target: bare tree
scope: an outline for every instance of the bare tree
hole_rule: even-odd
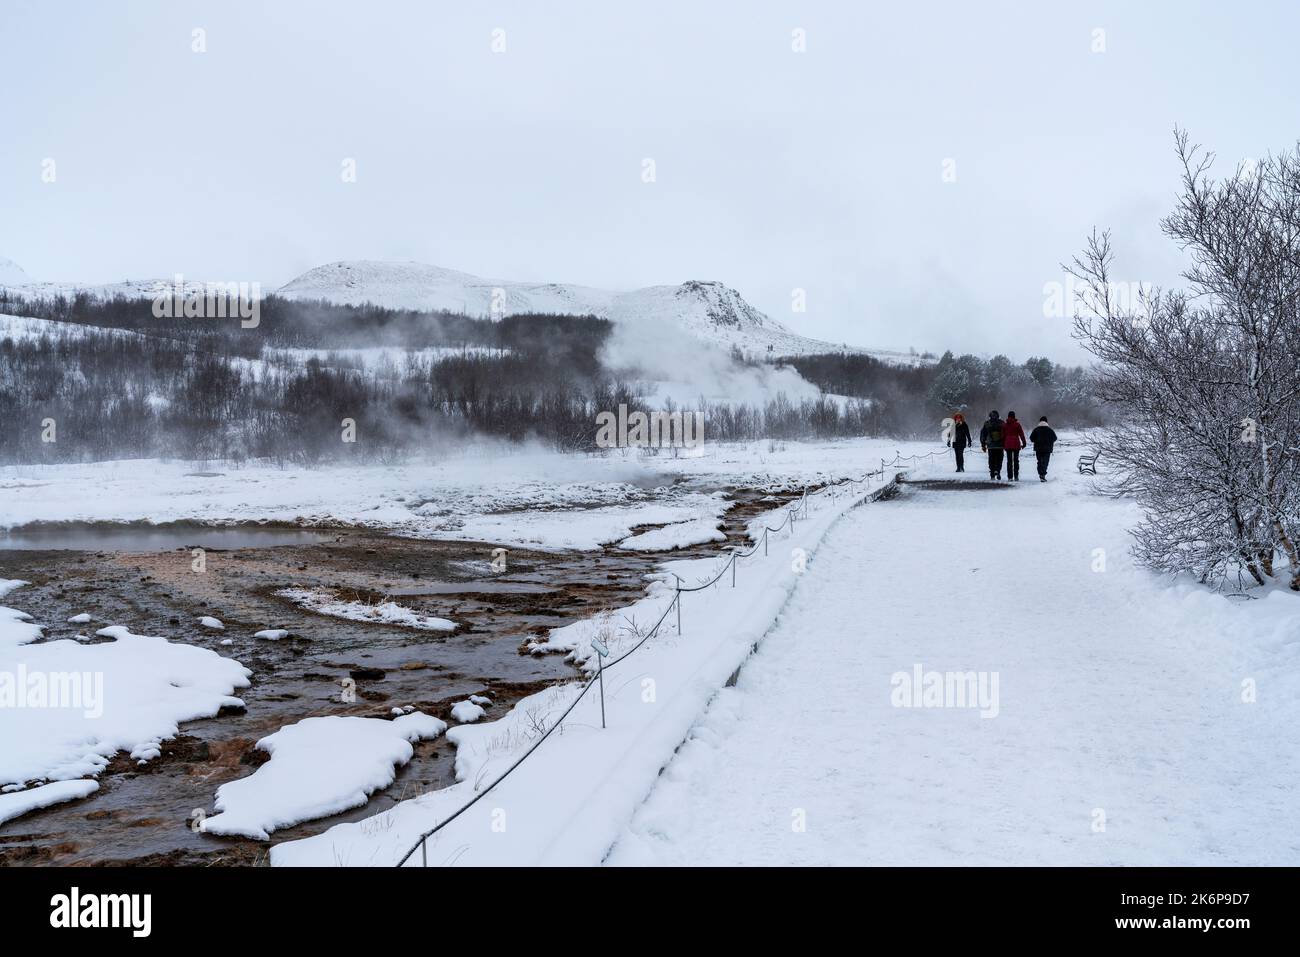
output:
[[[1277,551],[1287,556],[1289,587],[1300,591],[1300,436],[1300,312],[1300,150],[1237,167],[1233,175],[1216,181],[1209,175],[1213,157],[1176,130],[1176,146],[1182,169],[1182,193],[1174,212],[1162,222],[1163,231],[1190,255],[1186,291],[1146,290],[1125,302],[1112,279],[1114,258],[1108,234],[1094,234],[1067,270],[1082,281],[1084,311],[1075,319],[1075,335],[1102,363],[1097,382],[1103,396],[1123,417],[1104,437],[1108,457],[1120,467],[1120,488],[1136,496],[1146,515],[1135,531],[1138,556],[1154,568],[1195,572],[1204,581],[1220,582],[1236,573],[1238,583],[1264,584],[1274,574]]]

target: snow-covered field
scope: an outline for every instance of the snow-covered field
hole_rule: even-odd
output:
[[[432,537],[480,534],[488,541],[524,541],[541,548],[594,548],[608,541],[651,550],[716,539],[716,524],[728,505],[711,487],[733,484],[787,488],[865,470],[896,454],[893,443],[853,442],[800,445],[707,446],[695,457],[569,456],[515,450],[504,469],[501,449],[481,450],[427,466],[306,469],[244,468],[149,461],[5,468],[0,474],[0,527],[36,521],[299,521],[306,523],[353,523]],[[185,721],[214,716],[224,706],[244,706],[234,694],[254,677],[242,664],[212,651],[111,625],[95,633],[106,640],[41,640],[42,610],[22,601],[23,581],[0,581],[0,653],[0,695],[9,694],[15,706],[0,707],[0,813],[9,818],[57,802],[88,796],[107,762],[122,751],[138,762],[152,761]],[[290,822],[356,805],[355,794],[386,786],[376,764],[353,760],[323,797],[313,775],[284,773],[304,759],[285,755],[325,752],[296,746],[266,766],[279,768],[223,799],[230,833],[265,833]],[[330,596],[307,595],[323,611],[341,616],[382,614],[396,624],[445,630],[454,623],[426,616],[415,619],[400,609],[329,601]],[[31,677],[76,693],[60,708],[31,696]],[[484,698],[462,709],[460,720],[481,717]],[[275,802],[258,798],[268,778],[277,781]],[[662,533],[631,534],[634,527],[668,522]],[[388,741],[379,751],[391,773],[395,745]],[[285,636],[282,628],[257,633],[272,640]],[[461,513],[453,530],[445,518],[454,511]],[[559,648],[566,638],[558,633],[551,640]],[[56,787],[44,782],[80,782]]]
[[[1136,518],[1130,506],[1087,494],[1092,483],[1063,463],[1053,482],[979,491],[912,491],[900,500],[854,511],[830,532],[789,604],[733,687],[721,690],[624,831],[607,859],[614,864],[1153,865],[1295,865],[1300,862],[1300,667],[1300,597],[1277,589],[1254,601],[1233,601],[1194,585],[1162,582],[1130,562],[1124,525]],[[911,677],[921,672],[974,672],[988,694],[972,707],[929,707],[919,693],[906,708],[899,673]]]
[[[710,588],[683,596],[681,632],[675,615],[664,616],[673,603],[675,576],[688,587],[704,582],[722,568],[723,558],[668,561],[644,598],[622,611],[553,630],[548,643],[533,650],[568,653],[590,676],[596,671],[592,641],[601,641],[613,660],[637,646],[661,617],[662,629],[604,677],[605,729],[596,684],[579,700],[582,683],[559,684],[522,700],[500,720],[457,726],[446,734],[456,748],[457,785],[405,801],[365,822],[338,825],[314,837],[275,845],[270,859],[277,865],[381,865],[397,863],[421,834],[471,800],[545,734],[567,708],[575,708],[561,730],[544,739],[537,753],[428,843],[430,864],[578,864],[599,862],[707,703],[770,626],[799,577],[793,556],[811,552],[839,515],[881,485],[880,480],[813,498],[803,518],[770,538],[768,555],[761,548],[739,564],[734,588],[729,574]],[[773,527],[780,525],[785,509],[766,517]],[[419,865],[424,858],[418,852],[406,863]]]
[[[395,864],[423,831],[478,795],[573,704],[569,720],[511,775],[428,843],[429,863],[796,864],[1294,864],[1300,861],[1300,756],[1291,745],[1300,715],[1300,624],[1295,595],[1276,589],[1244,601],[1154,576],[1131,563],[1126,528],[1136,518],[1131,504],[1094,494],[1094,480],[1072,472],[1073,450],[1060,447],[1051,482],[1004,487],[958,490],[909,486],[896,501],[869,502],[861,485],[816,497],[802,518],[706,591],[682,596],[682,632],[670,612],[657,634],[604,676],[605,730],[597,686],[578,702],[581,681],[554,686],[522,700],[506,713],[484,712],[487,697],[461,702],[453,713],[458,784],[399,803],[374,817],[272,847],[273,864]],[[724,486],[787,489],[880,467],[881,460],[935,449],[935,445],[869,441],[705,446],[702,454],[674,457],[518,455],[507,474],[488,448],[427,465],[306,470],[132,462],[4,469],[2,525],[45,519],[345,522],[433,537],[460,535],[553,548],[618,544],[657,551],[716,539]],[[24,605],[18,580],[0,582],[0,679],[34,674],[88,676],[73,707],[0,707],[0,820],[95,794],[97,775],[116,752],[150,762],[185,720],[214,715],[251,677],[240,663],[206,650],[109,626],[101,642],[40,640],[41,610]],[[279,828],[364,804],[410,757],[411,741],[443,733],[440,720],[401,712],[394,720],[341,718],[288,725],[262,743],[274,757],[254,774],[223,786],[204,830],[265,838]],[[531,651],[566,655],[590,676],[599,641],[615,659],[635,647],[672,604],[675,580],[689,587],[707,580],[724,559],[673,560],[667,553],[644,598],[622,610],[555,630]],[[972,689],[972,701],[899,697],[915,677]],[[778,508],[749,523],[755,542],[787,513]],[[912,470],[917,477],[947,477],[946,454]]]
[[[936,443],[899,443],[885,439],[816,443],[708,443],[686,455],[640,455],[628,449],[587,456],[492,444],[449,450],[429,464],[330,466],[314,469],[140,460],[52,466],[33,465],[0,467],[0,530],[38,521],[198,521],[216,523],[271,521],[315,525],[344,524],[386,529],[411,537],[482,541],[525,547],[592,549],[629,538],[638,525],[688,523],[696,539],[703,524],[718,521],[728,506],[715,489],[725,486],[788,488],[861,473],[902,452],[929,451]]]
[[[734,590],[726,579],[703,594],[685,596],[682,635],[670,614],[661,632],[605,678],[606,730],[594,691],[532,757],[427,844],[430,864],[634,863],[981,864],[1294,864],[1300,860],[1300,757],[1291,745],[1300,711],[1300,621],[1294,595],[1274,590],[1253,601],[1233,600],[1188,583],[1163,581],[1131,564],[1125,527],[1134,518],[1130,505],[1092,494],[1093,480],[1071,473],[1069,456],[1058,455],[1052,483],[960,491],[910,488],[899,500],[857,506],[860,496],[820,500],[809,519],[767,557],[746,559]],[[452,730],[460,785],[396,805],[371,822],[340,825],[316,837],[275,847],[276,864],[393,863],[426,830],[478,794],[574,701],[579,686],[569,684],[530,697],[500,720]],[[662,585],[626,614],[559,629],[549,643],[593,668],[591,639],[603,641],[617,659],[671,603],[672,588]],[[923,695],[933,672],[971,680],[971,701]],[[698,581],[707,562],[676,562],[664,569]],[[734,689],[723,685],[757,643]],[[903,697],[904,682],[923,674],[915,699]]]
[[[150,636],[135,635],[119,625],[102,629],[96,634],[111,641],[92,643],[70,640],[40,641],[41,632],[31,613],[0,606],[0,770],[0,787],[11,788],[34,782],[61,781],[97,776],[116,753],[124,751],[141,764],[158,756],[161,741],[176,735],[182,722],[216,715],[223,706],[243,707],[233,692],[249,685],[250,672],[238,662],[202,648]],[[4,600],[16,605],[22,601],[17,591]]]

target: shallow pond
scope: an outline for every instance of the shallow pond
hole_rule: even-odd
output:
[[[326,540],[327,536],[317,532],[293,528],[255,525],[211,527],[187,523],[157,525],[144,523],[91,523],[60,522],[22,526],[0,532],[0,550],[22,550],[31,551],[64,550],[95,552],[150,553],[182,548],[198,548],[221,550],[311,544]]]

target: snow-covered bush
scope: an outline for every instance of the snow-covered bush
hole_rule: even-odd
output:
[[[1112,282],[1113,257],[1108,234],[1094,234],[1069,271],[1085,285],[1080,297],[1087,309],[1075,321],[1076,336],[1101,362],[1097,388],[1120,416],[1103,434],[1100,452],[1118,471],[1118,487],[1136,497],[1146,515],[1135,531],[1138,556],[1154,569],[1194,572],[1202,581],[1264,584],[1278,573],[1284,557],[1289,587],[1300,591],[1300,282],[1300,149],[1238,168],[1233,175],[1217,180],[1208,175],[1213,157],[1176,132],[1177,150],[1183,168],[1182,193],[1174,212],[1161,222],[1165,233],[1190,254],[1186,291],[1148,290],[1134,302],[1121,305]]]

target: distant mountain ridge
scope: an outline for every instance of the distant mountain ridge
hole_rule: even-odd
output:
[[[0,287],[23,285],[30,283],[30,279],[22,268],[16,263],[11,260],[0,257]]]
[[[40,281],[32,280],[19,265],[11,260],[0,257],[0,289],[21,297],[32,299],[50,299],[62,296],[70,298],[80,293],[86,293],[97,298],[110,299],[119,296],[130,298],[152,298],[160,292],[175,289],[175,278],[132,280],[97,284],[77,282]],[[201,294],[205,288],[203,282],[185,278],[184,285],[187,294]]]
[[[918,361],[914,355],[835,344],[799,335],[746,302],[737,291],[717,281],[690,280],[677,286],[655,286],[623,292],[562,283],[533,283],[477,277],[471,274],[415,262],[341,261],[313,268],[281,287],[276,295],[298,299],[319,299],[334,303],[359,305],[365,303],[394,308],[447,311],[477,316],[501,316],[525,313],[591,314],[619,322],[672,322],[698,339],[757,358],[840,352],[870,354],[889,361],[909,364]]]
[[[600,316],[621,323],[667,323],[704,342],[757,359],[837,352],[869,355],[892,363],[910,365],[928,361],[913,354],[832,343],[799,335],[748,303],[736,290],[716,281],[691,280],[678,285],[653,286],[629,291],[616,291],[566,283],[537,283],[485,278],[423,263],[357,260],[330,263],[309,270],[274,291],[280,297],[301,300],[321,300],[342,305],[372,304],[386,308],[452,312],[487,318],[532,313]],[[0,257],[0,288],[23,297],[46,298],[83,292],[102,298],[121,296],[147,299],[173,287],[174,279],[129,280],[100,284],[34,281],[15,262]],[[185,289],[202,292],[203,282],[186,278]]]

